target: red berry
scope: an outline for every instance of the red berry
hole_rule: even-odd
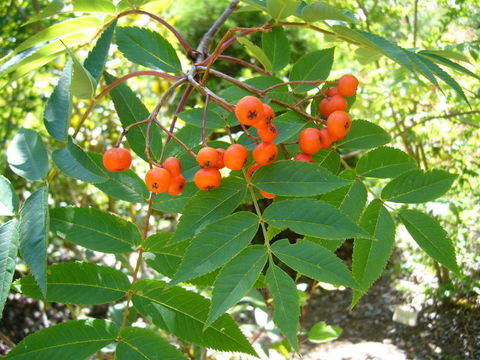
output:
[[[168,190],[171,182],[172,177],[169,171],[163,168],[152,168],[146,173],[145,179],[146,185],[149,190],[155,193],[160,193],[164,192]]]
[[[319,111],[321,115],[325,118],[326,118],[332,113],[335,111],[340,110],[345,111],[347,108],[348,104],[344,97],[343,97],[339,95],[334,95],[334,96],[326,98],[321,101],[319,105]]]
[[[224,156],[225,150],[220,148],[217,148],[216,150],[218,153],[218,158],[217,162],[214,167],[218,169],[221,169],[225,167],[224,160]]]
[[[322,128],[320,131],[320,138],[322,149],[328,149],[334,141],[334,139],[330,133],[329,132],[327,128]]]
[[[338,91],[340,95],[345,96],[353,96],[356,92],[359,83],[358,79],[354,76],[349,74],[345,75],[344,75],[339,79],[338,84]]]
[[[222,180],[220,171],[215,168],[210,167],[208,168],[203,168],[197,171],[194,177],[194,182],[197,187],[202,190],[212,190],[216,188],[220,185]]]
[[[171,174],[173,176],[180,175],[181,173],[181,165],[179,159],[174,157],[170,157],[166,159],[163,164],[163,168],[167,169]]]
[[[215,166],[218,160],[219,155],[215,148],[209,147],[205,147],[200,150],[199,151],[197,155],[197,163],[202,167],[211,167]]]
[[[293,159],[293,160],[297,161],[312,162],[313,164],[314,160],[310,155],[304,153],[300,153],[296,155],[295,155]]]
[[[253,157],[256,162],[261,165],[266,165],[272,163],[276,158],[278,154],[278,148],[274,143],[270,142],[262,142],[257,145],[253,151]]]
[[[259,190],[259,193],[264,197],[268,199],[272,199],[276,197],[276,195],[274,194],[269,193],[261,190]]]
[[[224,154],[224,160],[225,166],[232,170],[241,170],[247,160],[248,156],[248,152],[246,148],[242,145],[238,144],[231,144],[227,149]]]
[[[113,172],[121,172],[129,169],[132,160],[131,155],[129,151],[123,148],[113,148],[106,151],[103,156],[103,162],[104,166],[108,171]]]
[[[247,178],[251,179],[253,175],[262,165],[261,165],[257,163],[254,163],[250,165],[247,170]]]
[[[338,92],[338,88],[336,87],[331,87],[326,90],[326,94],[329,98],[330,97],[340,94]]]
[[[186,179],[183,175],[179,174],[179,175],[174,176],[171,181],[170,185],[168,189],[168,194],[173,195],[178,195],[182,193],[185,188],[186,183]]]
[[[255,124],[253,125],[258,129],[266,127],[272,123],[274,119],[275,115],[274,111],[273,111],[272,107],[266,104],[263,104],[264,115],[262,119]]]
[[[258,128],[257,133],[261,140],[265,142],[271,142],[275,140],[278,134],[276,126],[273,124],[271,124],[267,126],[262,128]]]
[[[235,108],[235,114],[239,122],[245,125],[253,125],[257,122],[263,119],[264,115],[263,104],[259,99],[253,96],[246,96],[239,100]]]
[[[349,131],[351,127],[352,122],[349,116],[346,112],[342,111],[335,111],[328,117],[327,122],[327,126],[328,132],[331,136],[335,141],[343,139]]]
[[[303,153],[311,155],[317,152],[321,149],[320,134],[319,130],[315,128],[306,128],[300,133],[299,138],[299,146]]]

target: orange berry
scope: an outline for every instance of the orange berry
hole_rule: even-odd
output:
[[[211,167],[215,166],[218,160],[219,155],[215,148],[209,147],[205,147],[200,150],[199,151],[197,155],[197,163],[202,167]]]
[[[248,156],[248,151],[243,145],[237,144],[231,144],[226,150],[224,154],[224,160],[225,166],[232,170],[241,170],[247,160]]]
[[[186,183],[186,179],[183,175],[179,174],[180,175],[175,175],[172,179],[169,187],[167,191],[169,195],[178,195],[182,193],[185,188]]]
[[[338,84],[338,91],[340,95],[345,96],[353,96],[356,92],[359,83],[358,79],[354,76],[349,74],[345,75],[344,75],[339,79]]]
[[[151,191],[155,193],[160,193],[164,192],[168,190],[171,182],[172,177],[170,173],[167,169],[163,168],[151,168],[147,173],[145,177],[146,187]]]
[[[348,104],[344,97],[343,97],[339,95],[334,95],[334,96],[326,98],[321,101],[319,105],[319,111],[322,116],[326,118],[328,118],[329,115],[335,111],[340,110],[345,111],[347,108]]]
[[[277,127],[273,124],[271,124],[267,126],[262,128],[258,128],[257,133],[261,140],[265,142],[271,142],[275,140],[278,134]]]
[[[212,190],[216,188],[220,185],[222,180],[220,171],[216,168],[208,167],[210,168],[203,168],[197,171],[194,177],[194,182],[197,187],[202,190]]]
[[[257,122],[261,120],[264,116],[263,103],[257,98],[253,96],[246,96],[239,100],[235,108],[235,114],[239,122],[245,125],[252,125]]]
[[[319,130],[315,128],[306,128],[300,133],[299,138],[299,146],[303,153],[311,155],[317,152],[321,149],[320,134]]]
[[[173,177],[181,174],[181,165],[179,159],[175,157],[170,157],[166,159],[163,164],[163,168],[167,169]]]
[[[270,142],[262,142],[257,145],[253,151],[253,157],[256,162],[261,165],[266,165],[272,163],[276,158],[278,154],[278,148],[274,143]]]
[[[336,87],[331,87],[326,90],[326,94],[329,98],[330,97],[340,94],[338,92],[338,88]]]
[[[313,164],[314,160],[310,155],[304,153],[300,153],[296,155],[295,155],[293,159],[293,160],[297,161],[312,162]]]
[[[103,162],[104,166],[108,171],[113,172],[121,172],[129,169],[132,160],[131,155],[129,151],[123,148],[113,148],[106,151],[103,156]]]
[[[276,196],[277,195],[273,194],[260,190],[259,191],[259,192],[264,198],[271,199],[275,198]]]
[[[328,131],[332,138],[336,140],[340,140],[344,138],[349,131],[351,127],[352,122],[349,116],[346,112],[342,111],[336,111],[329,115],[326,123]]]
[[[224,160],[224,156],[225,150],[220,148],[217,148],[216,150],[218,153],[218,158],[217,162],[214,167],[218,169],[221,169],[225,167]]]
[[[263,104],[263,108],[264,114],[263,118],[255,124],[253,125],[258,129],[266,127],[272,123],[274,119],[275,115],[274,111],[273,111],[272,107],[267,104]]]
[[[251,179],[253,175],[262,165],[261,165],[257,163],[254,163],[250,165],[247,170],[247,178],[250,179]]]
[[[322,148],[323,149],[328,149],[334,141],[334,139],[330,133],[329,132],[327,128],[322,128],[320,131],[320,140]]]

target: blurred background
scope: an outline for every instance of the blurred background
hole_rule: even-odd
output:
[[[350,293],[346,290],[321,284],[312,289],[309,283],[301,284],[305,292],[302,325],[307,330],[320,321],[344,330],[337,340],[322,344],[305,339],[302,346],[304,359],[480,359],[480,179],[478,175],[480,170],[480,83],[471,77],[454,74],[471,102],[471,108],[451,90],[441,91],[417,79],[386,58],[367,58],[350,45],[303,29],[288,28],[287,32],[292,48],[292,62],[308,50],[337,46],[331,79],[346,73],[355,74],[360,80],[360,90],[351,112],[354,118],[375,122],[385,128],[393,138],[392,145],[402,149],[415,158],[421,168],[437,167],[458,174],[458,179],[447,196],[427,206],[425,210],[441,221],[457,251],[457,260],[464,273],[458,278],[420,252],[404,228],[398,227],[396,248],[384,274],[353,310],[349,311]],[[349,10],[360,19],[360,28],[383,36],[406,48],[454,50],[462,55],[463,65],[479,75],[480,49],[480,2],[476,0],[347,0],[337,5]],[[66,59],[63,55],[37,69],[17,78],[10,74],[0,78],[0,173],[9,178],[23,200],[29,195],[30,185],[10,171],[7,165],[5,151],[9,141],[21,126],[32,128],[46,135],[42,119],[43,107],[62,71]],[[122,307],[95,306],[86,308],[36,302],[13,292],[8,299],[0,325],[0,354],[30,333],[47,326],[85,314],[96,317],[114,316]],[[163,0],[148,3],[144,8],[167,19],[191,44],[195,44],[228,4],[225,0]],[[73,14],[67,13],[34,23],[21,26],[50,2],[42,0],[0,0],[0,59],[35,32]],[[56,194],[54,206],[69,204],[83,206],[94,205],[141,222],[141,206],[113,200],[90,185],[59,175],[51,184],[51,191]],[[115,140],[121,130],[112,103],[106,97],[91,115],[77,140],[85,149],[101,152]],[[291,358],[286,344],[277,338],[274,331],[256,331],[265,327],[262,301],[253,293],[237,311],[249,314],[240,319],[256,341],[267,338],[270,349],[270,359]],[[127,260],[107,255],[100,256],[52,238],[49,249],[50,263],[86,258],[110,264]],[[127,82],[151,110],[167,83],[142,77]],[[267,17],[256,12],[240,11],[230,17],[220,35],[233,26],[257,26],[267,21]],[[138,69],[114,50],[106,66],[118,76]],[[148,26],[170,39],[170,34],[140,15],[121,19],[121,25]],[[236,64],[223,62],[218,65],[222,71],[234,77],[249,77],[252,73]],[[176,220],[169,214],[155,213],[159,227],[173,226]],[[351,258],[352,243],[347,241],[337,252],[348,264]],[[88,106],[88,102],[76,102],[72,121],[74,125]],[[230,54],[252,62],[239,43],[229,49]],[[209,86],[219,92],[226,85],[211,79]],[[19,277],[28,270],[20,263],[14,276]],[[51,143],[46,144],[50,150],[58,146],[51,137],[45,136]],[[209,354],[214,359],[231,359],[224,354]],[[203,102],[200,98],[190,97],[189,106]],[[88,45],[79,50],[78,55],[84,59]],[[260,38],[253,34],[249,39],[258,43]],[[347,160],[355,163],[356,157]]]

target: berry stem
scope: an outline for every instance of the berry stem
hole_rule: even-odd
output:
[[[177,119],[178,119],[178,114],[182,111],[185,106],[187,100],[193,89],[193,85],[189,85],[185,90],[180,100],[174,113],[174,115],[170,125],[169,131],[173,133]],[[163,146],[159,161],[162,163],[164,158],[167,146],[171,140],[173,138],[169,135],[168,135]]]
[[[184,143],[178,138],[170,131],[157,120],[159,119],[155,119],[153,120],[156,124],[156,125],[169,135],[172,139],[179,143],[187,152],[195,158],[196,158],[196,154]]]
[[[153,201],[155,197],[155,193],[152,192],[149,199],[148,203],[148,207],[147,214],[145,220],[142,237],[142,241],[138,249],[138,255],[134,271],[132,277],[132,287],[136,282],[138,278],[139,273],[143,259],[143,254],[144,250],[142,246],[141,246],[147,237],[149,228],[149,223],[153,210]],[[133,291],[128,291],[126,297],[127,295],[127,301],[122,321],[120,328],[121,331],[126,327]]]
[[[193,77],[193,75],[188,75],[188,80],[192,86],[198,90],[204,95],[209,95],[210,98],[225,109],[225,110],[230,111],[234,111],[235,107],[234,105],[229,103],[224,99],[220,97],[217,95],[207,87],[204,85],[202,85],[196,81]]]
[[[263,75],[267,76],[271,75],[269,72],[259,67],[244,60],[231,56],[223,55],[219,55],[216,60],[223,60],[228,61],[239,64],[245,67],[247,67]]]
[[[148,122],[148,119],[144,119],[146,120],[139,121],[131,124],[124,128],[119,137],[115,145],[115,147],[119,147],[123,139],[128,132],[134,127],[144,124]]]

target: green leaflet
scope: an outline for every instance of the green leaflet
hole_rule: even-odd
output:
[[[355,181],[346,186],[323,195],[321,200],[333,205],[345,214],[351,218],[354,222],[358,221],[364,209],[367,199],[367,191],[363,182],[359,180],[355,180]]]
[[[91,99],[94,95],[97,82],[92,76],[89,72],[80,62],[75,55],[71,50],[67,48],[69,54],[72,61],[72,75],[69,89],[71,94],[81,99]]]
[[[269,58],[263,50],[245,37],[240,37],[236,40],[246,48],[248,53],[257,59],[263,66],[266,71],[271,72],[272,70],[272,64]]]
[[[93,250],[110,253],[122,253],[131,252],[135,246],[139,245],[141,241],[140,231],[134,224],[109,213],[103,212],[95,208],[77,207],[62,207],[50,210],[51,225],[52,231],[62,235],[66,240]]]
[[[19,234],[18,221],[14,219],[0,226],[0,318],[1,320],[5,302],[7,298],[14,275],[17,252],[19,243]]]
[[[367,177],[382,178],[393,178],[407,171],[415,169],[417,166],[414,159],[404,152],[398,149],[384,146],[370,151],[359,159],[355,170],[357,174]]]
[[[382,199],[389,201],[401,203],[421,203],[433,200],[445,194],[450,188],[457,176],[441,170],[435,170],[427,171],[416,169],[405,173],[393,179],[385,186],[381,194]]]
[[[379,240],[375,242],[371,241],[365,241],[362,239],[355,239],[354,243],[352,267],[352,272],[355,278],[361,287],[362,291],[353,291],[352,307],[356,304],[366,290],[379,278],[383,271],[393,250],[395,237],[395,224],[389,213],[383,206],[381,200],[375,199],[368,206],[363,215],[360,223],[363,228]]]
[[[255,172],[252,179],[252,183],[260,189],[277,195],[288,196],[297,196],[301,197],[317,195],[328,192],[343,186],[349,183],[349,181],[342,179],[331,174],[328,170],[313,163],[287,160],[277,161],[267,166],[263,166]]]
[[[161,360],[185,360],[187,359],[183,353],[163,339],[160,335],[153,331],[148,329],[142,328],[127,327],[120,332],[120,340],[116,348],[115,356],[117,360],[159,360],[161,355]]]
[[[159,34],[145,28],[133,27],[117,27],[116,34],[117,44],[120,51],[124,54],[126,58],[133,62],[148,68],[163,70],[168,72],[179,73],[181,70],[181,64],[175,51],[171,44]]]
[[[86,153],[75,143],[71,137],[69,137],[67,146],[53,151],[52,158],[57,167],[64,173],[74,178],[91,183],[99,183],[107,181],[109,179],[105,174],[104,170],[100,169]]]
[[[228,215],[236,209],[246,195],[246,185],[243,179],[231,176],[223,180],[222,184],[219,188],[209,191],[201,191],[191,198],[184,208],[184,213],[181,217],[174,235],[172,239],[172,243],[177,243],[192,237],[201,230],[206,225]]]
[[[270,32],[262,33],[262,48],[264,53],[268,58],[270,62],[273,71],[278,71],[282,69],[289,64],[290,56],[291,52],[289,42],[284,30],[282,27],[273,27]]]
[[[205,326],[209,326],[213,322],[222,314],[244,297],[254,285],[267,261],[267,252],[265,247],[260,245],[253,245],[247,247],[234,258],[224,266],[218,275],[213,286],[212,298],[212,302],[207,321]]]
[[[345,265],[339,258],[330,251],[321,246],[306,240],[300,240],[294,244],[290,244],[286,238],[275,242],[272,246],[273,253],[284,263],[298,272],[318,281],[339,285],[343,285],[349,287],[358,289],[358,285]]]
[[[296,286],[294,282],[284,271],[274,264],[270,264],[266,276],[266,284],[272,295],[274,308],[273,321],[287,338],[296,351],[299,352],[299,347],[297,338],[297,334],[299,327],[299,319],[300,313],[298,296]]]
[[[98,13],[105,13],[110,14],[116,12],[115,5],[109,0],[73,0],[74,10],[79,12]]]
[[[46,176],[48,171],[48,154],[40,136],[36,131],[29,129],[21,128],[10,142],[7,151],[7,161],[12,171],[18,175],[30,180],[39,181],[43,180]]]
[[[327,79],[333,64],[334,54],[334,47],[326,49],[318,50],[308,53],[300,58],[293,66],[290,75],[290,81],[300,81],[323,80]],[[296,92],[300,93],[308,91],[316,87],[312,85],[308,85],[302,84],[300,85],[292,85],[292,89]]]
[[[117,300],[125,296],[126,292],[130,287],[130,283],[126,275],[120,271],[106,266],[102,266],[90,263],[85,263],[72,262],[68,263],[59,263],[48,267],[47,272],[47,287],[46,300],[53,302],[88,305],[109,303]],[[15,286],[25,295],[38,300],[42,299],[42,295],[31,274],[27,275],[16,281]]]
[[[166,288],[167,284],[161,281],[151,280],[139,280],[134,287],[133,304],[137,311],[150,319],[157,326],[186,341],[202,346],[222,351],[228,351],[241,352],[257,356],[254,350],[231,317],[225,314],[203,331],[208,314],[208,310],[210,306],[210,301],[197,294],[178,287]]]
[[[308,335],[308,341],[315,343],[324,343],[332,341],[340,337],[343,331],[341,328],[329,325],[322,321],[317,323],[309,330]]]
[[[84,63],[85,69],[90,73],[94,80],[98,83],[103,70],[108,55],[114,32],[115,27],[117,22],[115,20],[103,33],[97,41],[93,49],[89,53]],[[93,2],[98,3],[97,0],[87,0]]]
[[[18,210],[19,204],[19,199],[9,179],[1,175],[0,176],[0,216],[11,216],[15,214]]]
[[[57,140],[61,141],[65,141],[70,123],[71,107],[71,95],[69,89],[71,81],[72,64],[70,60],[68,60],[62,73],[60,80],[46,103],[43,116],[44,125],[51,136]]]
[[[349,22],[354,22],[358,21],[352,16],[349,16],[341,10],[328,4],[324,2],[319,1],[310,5],[306,5],[301,12],[302,17],[308,22],[313,22],[325,20],[337,20]]]
[[[328,170],[333,174],[337,174],[340,168],[341,162],[339,153],[333,149],[322,149],[316,153],[312,155],[316,164]]]
[[[153,206],[155,210],[173,213],[183,213],[186,205],[193,197],[195,197],[200,190],[192,182],[188,182],[185,187],[183,193],[179,195],[173,196],[166,193],[157,194],[155,197]]]
[[[207,225],[195,236],[187,249],[182,262],[170,285],[174,285],[179,283],[208,273],[223,265],[235,256],[247,246],[256,233],[259,225],[259,220],[257,216],[249,212],[236,212],[236,213],[211,223]]]
[[[300,6],[301,2],[300,0],[266,0],[266,6],[267,10],[271,17],[278,21],[279,20],[294,14],[298,7]]]
[[[117,335],[118,330],[113,323],[99,319],[89,319],[85,320],[77,320],[64,322],[39,331],[32,334],[23,339],[13,350],[8,353],[5,359],[12,360],[84,360],[92,355],[107,345],[114,342]]]
[[[369,149],[384,145],[390,142],[391,138],[382,128],[375,124],[364,120],[354,120],[350,131],[344,139],[338,143],[338,146],[343,149]]]
[[[403,223],[412,237],[423,250],[431,257],[452,271],[458,274],[460,270],[456,262],[454,248],[445,231],[437,221],[429,216],[419,211],[403,209],[399,211],[400,218]]]
[[[264,213],[264,218],[269,225],[280,228],[288,227],[300,234],[329,239],[340,239],[360,237],[373,238],[357,225],[348,217],[333,206],[322,201],[309,198],[300,198],[275,202],[268,207]]]
[[[43,295],[46,295],[46,286],[47,248],[47,241],[49,225],[48,198],[48,186],[44,186],[33,193],[28,197],[20,211],[20,219],[19,224],[20,238],[19,242],[20,248],[20,252],[24,260],[30,269]]]

